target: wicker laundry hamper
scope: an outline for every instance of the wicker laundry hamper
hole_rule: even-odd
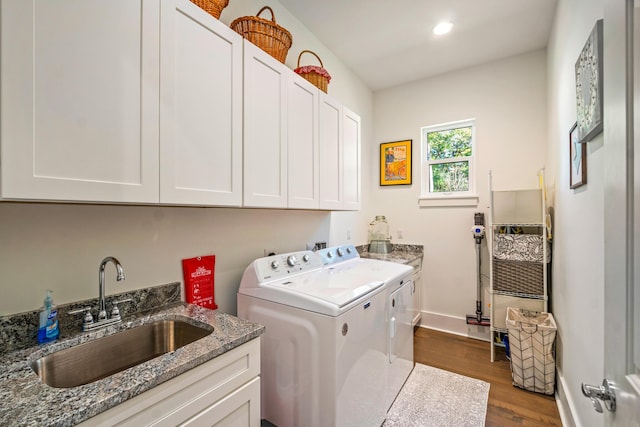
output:
[[[191,2],[195,4],[213,16],[217,19],[219,19],[222,11],[228,4],[230,0],[191,0]]]
[[[294,69],[294,72],[300,75],[325,93],[327,93],[328,85],[331,79],[331,77],[327,70],[323,68],[323,63],[319,56],[314,52],[310,50],[302,50],[298,57],[297,68]],[[300,67],[300,62],[301,56],[305,53],[309,53],[316,57],[320,64],[320,66],[310,65]]]
[[[229,25],[232,29],[282,63],[285,62],[288,51],[292,44],[292,37],[290,32],[276,23],[275,16],[272,9],[265,5],[258,13],[257,16],[246,16],[237,18]],[[271,14],[271,20],[264,19],[259,16],[264,10],[268,10]]]

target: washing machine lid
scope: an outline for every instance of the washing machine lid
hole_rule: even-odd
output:
[[[254,287],[242,286],[238,289],[240,293],[318,313],[332,316],[336,316],[350,308],[358,300],[383,288],[385,284],[404,276],[410,277],[413,269],[408,266],[389,262],[358,258],[328,266],[323,268],[270,281],[257,282]]]

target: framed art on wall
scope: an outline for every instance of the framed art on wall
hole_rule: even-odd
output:
[[[399,185],[410,185],[412,182],[412,172],[411,168],[412,162],[412,140],[403,140],[405,141],[390,142],[380,144],[380,186]]]
[[[574,189],[586,184],[587,180],[586,163],[586,144],[580,141],[578,137],[578,126],[576,122],[572,127],[569,133],[570,159],[570,189]]]
[[[577,120],[578,138],[579,142],[588,142],[601,132],[603,128],[603,19],[597,21],[575,64]]]

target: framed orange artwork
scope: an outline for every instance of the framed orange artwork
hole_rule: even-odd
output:
[[[401,185],[410,185],[412,182],[412,140],[402,140],[404,141],[390,142],[380,144],[380,186]]]

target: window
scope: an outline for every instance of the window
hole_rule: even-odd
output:
[[[463,199],[468,198],[477,199],[475,192],[475,177],[474,168],[475,146],[475,120],[468,120],[421,128],[422,168],[422,190],[421,199],[437,198],[442,199]]]

